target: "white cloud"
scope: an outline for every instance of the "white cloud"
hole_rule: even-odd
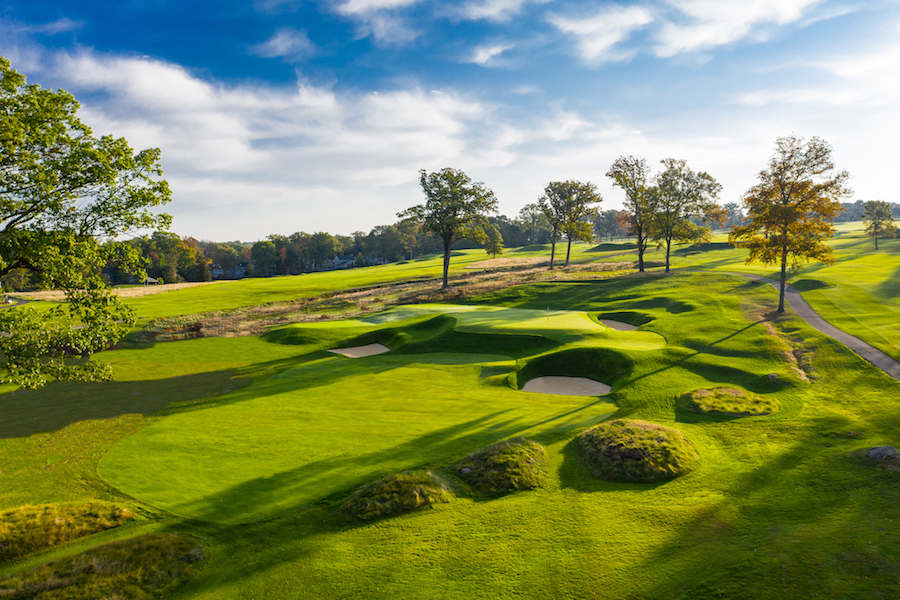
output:
[[[764,40],[768,33],[760,26],[767,25],[782,26],[803,21],[811,9],[824,0],[743,0],[739,2],[730,2],[718,0],[670,0],[669,4],[687,18],[686,22],[678,23],[671,21],[665,23],[659,31],[656,54],[661,57],[670,57],[682,53],[702,51],[719,46],[730,44],[751,36],[758,40]]]
[[[547,20],[563,33],[571,34],[576,40],[580,57],[589,64],[599,64],[616,61],[626,60],[633,55],[633,51],[622,50],[616,46],[624,41],[635,31],[643,28],[653,21],[653,17],[647,9],[637,6],[626,7],[615,5],[604,9],[590,17],[565,17],[558,15],[552,16]]]
[[[388,9],[396,9],[406,7],[420,2],[423,0],[345,0],[342,4],[338,5],[338,10],[343,14],[351,14],[368,13]]]
[[[280,57],[295,60],[300,60],[316,53],[318,48],[308,37],[306,31],[300,31],[290,28],[279,28],[274,35],[266,41],[253,47],[252,52],[257,55],[268,58]]]
[[[504,21],[516,15],[520,14],[524,6],[529,3],[540,4],[546,4],[554,0],[480,0],[468,2],[460,8],[460,13],[463,18],[470,20],[477,20]]]
[[[423,0],[346,0],[334,6],[335,11],[354,20],[357,24],[358,36],[363,37],[372,36],[377,42],[388,44],[401,44],[411,41],[419,36],[419,32],[410,26],[401,13],[401,9],[418,3]]]
[[[483,66],[496,66],[500,62],[496,59],[506,51],[513,48],[514,44],[493,44],[495,45],[479,46],[473,49],[469,56],[465,61]]]

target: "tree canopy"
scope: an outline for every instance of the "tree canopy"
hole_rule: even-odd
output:
[[[571,244],[574,239],[579,239],[589,241],[593,236],[591,219],[596,213],[595,205],[602,199],[591,182],[584,183],[572,180],[562,182],[551,182],[546,186],[543,194],[539,199],[538,204],[551,226],[551,254],[550,269],[554,266],[556,240],[561,232],[566,233],[568,242],[565,266],[569,264]]]
[[[483,229],[488,223],[485,215],[496,212],[498,204],[493,192],[480,182],[473,182],[471,178],[461,170],[445,168],[437,172],[427,173],[424,169],[420,171],[420,183],[427,199],[425,204],[412,207],[398,214],[401,219],[411,219],[421,224],[423,228],[432,232],[441,239],[443,248],[443,289],[449,289],[448,277],[450,253],[453,242],[459,239],[469,239],[478,243],[484,243],[486,236]]]
[[[28,307],[2,310],[0,317],[0,349],[5,353],[7,372],[0,380],[34,388],[51,379],[101,379],[110,377],[109,368],[95,362],[66,360],[67,354],[87,356],[116,342],[133,320],[133,314],[110,291],[99,270],[109,262],[141,275],[140,254],[133,246],[115,242],[116,237],[128,231],[169,226],[170,216],[152,212],[152,208],[169,202],[171,195],[167,182],[161,176],[159,148],[134,152],[124,138],[98,137],[76,115],[79,105],[72,95],[30,84],[4,58],[0,58],[0,277],[16,269],[28,270],[41,286],[64,289],[69,302],[64,306],[41,314]]]
[[[897,231],[895,227],[890,204],[884,201],[869,201],[865,203],[862,218],[867,235],[874,238],[876,251],[878,248],[878,237],[885,238],[895,237]]]
[[[824,242],[834,234],[833,218],[842,210],[840,199],[852,193],[847,186],[849,175],[846,171],[837,171],[832,161],[830,144],[815,136],[807,142],[803,137],[790,136],[778,139],[767,169],[758,173],[759,183],[746,192],[742,200],[749,222],[745,225],[733,227],[728,239],[732,244],[750,249],[747,263],[758,261],[764,264],[779,264],[781,273],[778,312],[784,312],[784,297],[788,259],[792,258],[792,266],[799,267],[799,260],[815,260],[828,264],[833,262],[832,249]]]
[[[644,272],[644,254],[648,244],[650,226],[654,212],[653,205],[653,195],[648,193],[649,167],[645,159],[632,156],[619,156],[605,175],[613,180],[613,185],[622,189],[626,197],[623,203],[623,209],[626,214],[630,234],[635,236],[638,252],[638,267],[640,272]]]
[[[712,176],[705,172],[695,172],[688,167],[686,161],[668,158],[661,161],[665,168],[654,179],[654,185],[651,192],[654,196],[652,216],[650,222],[650,236],[666,246],[665,273],[670,271],[671,242],[693,241],[697,239],[700,227],[690,221],[688,217],[695,216],[716,221],[724,222],[725,212],[715,201],[722,187]]]

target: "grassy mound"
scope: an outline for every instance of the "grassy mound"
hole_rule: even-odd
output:
[[[357,490],[340,509],[344,514],[364,520],[368,520],[409,511],[432,504],[450,502],[453,496],[446,483],[431,472],[404,472],[391,475],[366,485]]]
[[[60,505],[26,506],[0,513],[0,562],[9,560],[64,543],[70,540],[122,525],[125,522],[134,518],[134,514],[124,508],[103,503],[89,503],[74,505]]]
[[[699,460],[699,456],[692,446],[677,430],[641,420],[617,419],[593,427],[582,433],[578,438],[582,454],[592,474],[600,479],[616,481],[649,482],[672,479],[690,471]]]
[[[0,597],[15,599],[38,598],[43,600],[58,599],[140,599],[160,597],[193,575],[194,564],[204,558],[203,548],[197,538],[172,534],[151,534],[96,547],[75,556],[53,561],[30,570],[0,579]]]
[[[611,385],[617,380],[631,372],[633,368],[633,363],[631,359],[624,355],[608,349],[596,348],[580,348],[540,356],[528,362],[516,375],[516,385],[520,389],[529,381],[538,377],[553,376],[587,377]]]
[[[708,389],[700,389],[685,393],[680,396],[679,401],[684,408],[695,412],[728,415],[733,416],[761,415],[771,414],[779,410],[777,399],[770,397],[764,397],[734,388],[720,387]]]
[[[639,327],[654,320],[653,317],[643,313],[630,311],[620,311],[618,312],[604,312],[596,315],[597,320],[605,319],[625,323]]]
[[[549,480],[548,465],[548,457],[546,451],[540,444],[518,437],[483,448],[470,454],[456,464],[457,472],[464,481],[483,494],[496,495],[521,490],[529,490],[546,486]]]
[[[541,336],[520,334],[496,334],[466,333],[453,330],[448,330],[431,339],[407,344],[397,352],[401,354],[410,354],[444,352],[474,354],[496,354],[518,358],[534,355],[558,347],[560,343]]]

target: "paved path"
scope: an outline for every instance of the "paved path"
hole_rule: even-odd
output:
[[[848,334],[830,324],[811,308],[798,291],[787,283],[785,290],[785,299],[792,309],[811,326],[822,333],[842,343],[866,360],[896,380],[900,381],[900,363],[888,355],[856,337]],[[727,273],[752,279],[771,284],[776,290],[780,290],[780,282],[766,277],[741,273]]]

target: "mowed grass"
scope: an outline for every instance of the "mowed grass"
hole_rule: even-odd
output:
[[[546,309],[586,313],[584,330],[517,358],[492,353],[497,335],[519,335],[490,328],[455,333],[482,337],[483,349],[459,343],[467,352],[393,353],[359,360],[324,355],[325,335],[298,336],[299,345],[261,339],[176,342],[107,354],[132,380],[98,385],[91,393],[101,405],[123,402],[119,415],[45,427],[32,435],[25,412],[0,441],[0,456],[16,465],[12,491],[6,487],[0,501],[7,508],[33,493],[46,498],[128,500],[154,516],[153,529],[198,534],[209,549],[209,560],[195,578],[173,592],[171,598],[329,597],[432,598],[722,598],[895,597],[900,576],[900,498],[900,473],[862,456],[866,447],[896,443],[897,383],[789,315],[778,320],[774,334],[759,318],[774,308],[776,296],[772,287],[720,274],[677,274],[667,277],[628,277],[599,282],[545,283],[512,288],[479,299],[471,305],[546,313]],[[453,502],[361,525],[338,513],[357,481],[403,464],[429,469],[453,481],[453,464],[471,451],[523,434],[547,448],[550,478],[546,487],[489,500],[458,494]],[[674,426],[694,444],[701,461],[690,473],[667,483],[625,484],[598,481],[583,466],[574,439],[615,407],[617,416]],[[527,394],[511,388],[508,375],[547,355],[583,347],[610,348],[633,363],[609,396],[599,399]],[[96,477],[97,465],[107,478],[109,461],[126,459],[163,491],[169,478],[180,478],[182,495],[208,489],[221,503],[197,500],[214,523],[180,518],[139,493],[122,492]],[[777,398],[782,410],[770,416],[729,418],[680,410],[677,399],[683,391],[729,385]],[[147,416],[127,412],[129,397],[121,398],[121,384],[149,389],[192,376],[250,385],[219,395],[213,385],[192,396],[187,388],[168,394],[174,402]],[[636,334],[650,333],[665,342],[642,349],[616,344],[593,319],[597,314],[629,312],[648,317]],[[225,459],[243,482],[238,486],[185,476],[194,457],[202,461],[208,452]],[[786,340],[802,340],[818,377],[813,383],[802,382],[781,352]],[[346,327],[334,340],[387,327],[403,329],[435,317],[422,314]],[[177,377],[152,379],[154,363],[177,366]],[[205,361],[227,362],[229,344],[235,344],[234,367],[210,371]],[[52,478],[43,461],[52,454],[57,469],[78,477]],[[159,447],[130,443],[141,436],[159,436]],[[29,398],[52,403],[52,389]],[[260,513],[266,520],[235,524]],[[453,318],[484,311],[459,309]],[[87,439],[94,450],[79,453]],[[171,460],[153,462],[160,452]],[[226,456],[228,445],[241,449]]]

